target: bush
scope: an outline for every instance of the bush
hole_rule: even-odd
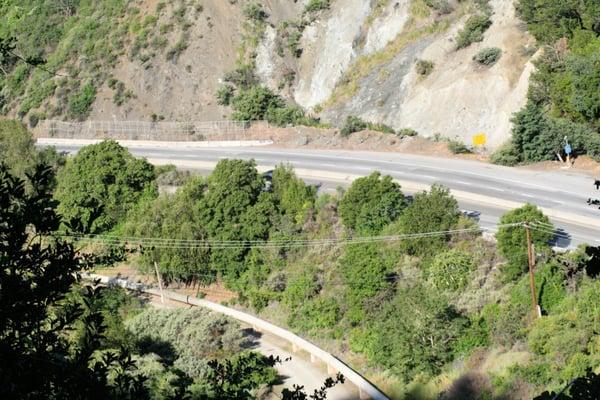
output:
[[[280,127],[284,127],[290,125],[296,125],[303,121],[305,117],[304,111],[300,107],[292,106],[283,106],[281,107],[271,107],[267,110],[265,114],[265,118],[269,123]]]
[[[343,257],[340,261],[340,268],[347,284],[347,290],[350,309],[349,314],[350,323],[356,324],[363,320],[365,316],[365,302],[373,298],[383,290],[391,286],[392,282],[388,275],[392,270],[394,263],[394,257],[388,257],[383,247],[376,244],[357,244],[346,246]]]
[[[488,15],[474,15],[469,18],[466,23],[464,28],[458,33],[457,40],[457,48],[460,49],[468,47],[471,44],[475,42],[481,42],[483,39],[483,35],[486,30],[490,27],[492,23]]]
[[[239,89],[249,89],[258,84],[259,80],[255,73],[252,65],[243,65],[231,71],[227,72],[224,76],[223,80],[234,85]]]
[[[439,185],[433,185],[429,192],[422,192],[415,194],[413,202],[406,208],[396,223],[390,227],[390,233],[410,234],[441,231],[446,231],[454,228],[459,220],[460,213],[456,199],[451,196],[448,189]],[[400,242],[400,247],[409,254],[418,255],[431,255],[443,248],[449,239],[449,236],[437,236],[433,237],[414,239],[406,239]]]
[[[426,5],[431,8],[440,13],[441,14],[450,14],[453,10],[452,6],[451,6],[447,0],[424,0]]]
[[[368,129],[379,132],[391,134],[396,134],[395,130],[391,127],[385,124],[381,123],[368,123]]]
[[[513,166],[517,165],[521,161],[519,152],[511,141],[506,143],[499,148],[491,155],[490,160],[493,164],[501,165],[506,166]]]
[[[416,73],[422,76],[426,76],[433,72],[435,65],[432,61],[426,60],[421,60],[421,59],[417,61],[416,66]]]
[[[89,83],[82,87],[80,91],[74,95],[69,99],[69,117],[76,119],[81,120],[85,119],[88,115],[90,111],[91,106],[95,100],[96,94],[96,89],[94,85]]]
[[[450,140],[448,143],[448,149],[454,154],[465,154],[473,152],[463,143],[457,140]]]
[[[392,301],[382,305],[381,311],[371,316],[364,328],[356,331],[351,341],[351,348],[365,353],[369,360],[389,369],[407,381],[420,373],[435,375],[439,373],[444,364],[452,360],[454,355],[453,346],[469,326],[469,320],[456,311],[439,293],[430,290],[423,286],[400,288]]]
[[[232,118],[239,121],[264,120],[268,111],[271,109],[285,108],[285,104],[282,98],[267,88],[262,86],[254,86],[249,89],[240,91],[232,100],[231,104],[234,110]]]
[[[475,263],[471,254],[455,250],[449,250],[445,252],[437,254],[432,261],[429,273],[433,282],[438,289],[455,291],[464,288],[468,283],[470,273],[475,269]]]
[[[341,135],[344,137],[348,137],[353,133],[361,131],[367,129],[367,123],[358,117],[354,116],[347,116],[345,123],[341,130]]]
[[[479,51],[473,58],[473,60],[483,65],[487,66],[491,66],[497,62],[500,58],[502,54],[502,50],[493,46],[492,48],[485,48]]]
[[[302,306],[290,314],[288,322],[292,328],[302,331],[317,331],[321,334],[320,330],[333,327],[337,324],[341,317],[340,307],[335,298],[325,298],[319,297],[305,302]]]
[[[504,281],[511,281],[519,278],[522,274],[528,270],[527,244],[525,228],[522,226],[510,226],[506,227],[501,227],[496,234],[499,252],[508,261],[501,268]],[[553,232],[554,228],[547,217],[534,205],[530,204],[526,205],[508,212],[501,217],[500,221],[500,225],[529,222],[527,223],[538,222],[544,225],[544,230],[531,229],[532,240],[538,253],[549,247],[548,243],[554,236]]]
[[[409,128],[401,128],[397,133],[398,136],[403,137],[411,137],[418,136],[418,132],[416,130]]]
[[[37,157],[35,146],[35,141],[31,134],[23,124],[15,120],[4,120],[0,119],[0,162],[7,165],[11,173],[23,179],[26,173],[32,173],[34,168]]]
[[[267,19],[268,15],[263,8],[261,4],[254,2],[255,3],[250,3],[245,6],[243,12],[245,17],[256,22],[261,22]]]
[[[228,85],[223,85],[218,89],[216,94],[217,104],[225,106],[229,106],[233,97],[234,97],[235,90],[232,86]]]
[[[344,195],[340,202],[339,209],[339,214],[345,226],[356,231],[364,233],[375,233],[380,231],[384,227],[398,218],[405,206],[405,200],[399,184],[394,182],[391,176],[381,177],[380,172],[374,172],[369,176],[356,179]]]
[[[159,310],[150,308],[126,321],[126,325],[135,335],[143,353],[156,352],[161,358],[173,360],[173,365],[193,378],[202,376],[208,371],[208,363],[211,359],[232,356],[244,348],[249,342],[242,334],[238,324],[227,317],[198,308]]]
[[[304,9],[304,13],[312,13],[323,10],[328,9],[330,5],[330,0],[310,0]]]

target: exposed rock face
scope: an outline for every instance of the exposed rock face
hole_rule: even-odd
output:
[[[396,129],[413,128],[426,137],[437,134],[470,143],[473,134],[486,133],[490,149],[507,140],[510,134],[510,116],[524,104],[530,75],[533,70],[531,55],[524,55],[524,47],[532,43],[515,14],[513,2],[506,0],[490,0],[493,24],[485,34],[483,42],[456,51],[455,37],[467,18],[477,10],[470,1],[449,0],[455,11],[446,16],[429,10],[421,0],[332,0],[330,8],[308,16],[301,12],[309,1],[270,0],[262,2],[269,16],[261,41],[254,50],[256,73],[263,83],[309,111],[336,125],[341,125],[347,115],[356,115],[368,121],[388,124]],[[202,15],[189,30],[189,45],[174,62],[157,57],[150,67],[122,58],[112,74],[137,96],[122,106],[115,105],[112,98],[113,92],[105,87],[99,88],[91,119],[149,119],[153,113],[171,120],[217,120],[227,118],[230,110],[216,104],[214,94],[222,82],[223,74],[235,68],[245,20],[242,10],[248,1],[205,0]],[[298,21],[302,18],[313,20],[303,30],[299,45],[303,50],[297,59],[286,48],[278,27],[284,21]],[[478,66],[471,58],[485,47],[499,47],[503,52],[501,59],[491,67]],[[418,59],[430,60],[436,65],[429,76],[419,76],[414,67]]]
[[[309,109],[327,100],[337,83],[356,55],[356,41],[360,36],[363,23],[369,16],[371,9],[370,2],[362,0],[343,0],[334,3],[327,19],[318,21],[306,29],[302,43],[305,50],[299,63],[298,72],[299,80],[294,95],[296,102],[303,107]]]

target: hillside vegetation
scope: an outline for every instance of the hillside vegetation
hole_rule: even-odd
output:
[[[512,141],[494,156],[494,161],[508,165],[554,159],[566,156],[563,149],[567,139],[576,154],[587,154],[600,161],[600,5],[595,1],[576,2],[520,0],[517,7],[519,14],[528,25],[529,29],[543,47],[543,53],[536,62],[537,71],[532,75],[526,106],[514,115]]]
[[[504,215],[495,245],[481,236],[477,222],[461,215],[455,199],[441,185],[408,198],[391,178],[377,173],[359,179],[336,195],[321,194],[295,176],[293,169],[282,165],[275,169],[269,186],[252,161],[222,160],[209,177],[189,177],[175,194],[159,194],[151,189],[140,196],[136,180],[116,178],[126,172],[118,165],[104,160],[130,156],[113,141],[90,146],[68,161],[58,174],[56,194],[62,214],[88,217],[87,223],[73,226],[81,233],[110,234],[110,239],[95,235],[78,243],[105,257],[118,257],[152,276],[155,261],[166,284],[199,284],[218,283],[238,294],[230,304],[242,306],[311,339],[347,360],[397,398],[434,398],[442,392],[445,399],[464,398],[464,393],[474,393],[471,398],[531,398],[547,389],[558,390],[573,379],[600,367],[598,249],[586,245],[569,254],[554,254],[548,245],[552,237],[547,218],[532,204]],[[121,193],[122,199],[113,205],[92,204],[82,195],[87,189],[71,185],[67,192],[60,189],[69,182],[88,179],[76,165],[88,165],[89,170],[102,171],[96,182],[98,193]],[[537,255],[536,292],[544,317],[533,318],[528,277],[524,221],[530,221]],[[146,314],[131,321],[134,332],[153,332],[160,341],[166,338],[160,315]],[[145,246],[148,238],[169,239],[171,245]],[[150,176],[150,186],[163,173],[173,172],[160,168]],[[175,342],[174,347],[183,358],[189,346]],[[174,366],[191,374],[186,360]],[[441,232],[433,236],[419,237],[423,232]]]

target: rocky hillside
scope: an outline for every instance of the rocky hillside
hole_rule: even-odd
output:
[[[227,82],[265,85],[312,116],[339,127],[348,115],[357,116],[369,122],[386,124],[395,129],[412,128],[424,136],[436,135],[470,142],[473,134],[486,133],[489,147],[496,147],[510,137],[510,115],[524,106],[535,49],[510,0],[263,0],[259,2],[244,0],[113,0],[95,3],[82,0],[29,0],[1,5],[4,36],[16,38],[15,53],[24,58],[43,57],[47,62],[42,70],[10,59],[2,61],[4,75],[0,75],[0,105],[5,114],[18,115],[34,125],[39,118],[71,119],[214,120],[230,118],[231,108],[218,104],[216,93]],[[32,18],[32,8],[45,17],[45,22]],[[473,58],[484,49],[477,62]]]

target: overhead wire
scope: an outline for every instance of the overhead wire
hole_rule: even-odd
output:
[[[477,227],[471,228],[397,235],[377,236],[368,236],[345,238],[299,239],[245,240],[206,240],[163,238],[104,235],[64,234],[55,234],[64,239],[71,239],[77,242],[93,244],[124,245],[138,245],[144,247],[160,249],[230,249],[265,248],[278,249],[282,247],[292,247],[296,248],[333,245],[338,244],[342,245],[379,243],[392,242],[411,239],[416,239],[478,232],[493,231],[488,228]],[[500,224],[497,228],[519,226],[523,223]]]

